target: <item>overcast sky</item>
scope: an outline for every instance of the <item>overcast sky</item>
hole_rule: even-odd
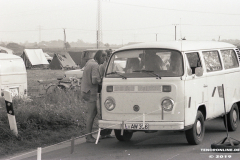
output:
[[[235,39],[240,39],[240,0],[101,0],[102,26],[102,37],[103,43],[116,44],[125,44],[129,42],[141,42],[152,41],[175,40],[175,24],[177,29],[176,37],[179,39],[184,37],[189,40]],[[63,28],[65,28],[68,42],[74,42],[79,39],[87,42],[96,43],[97,9],[98,0],[0,0],[1,4],[0,17],[1,22],[0,29],[0,40],[6,42],[34,42],[56,40],[60,39],[63,40]]]

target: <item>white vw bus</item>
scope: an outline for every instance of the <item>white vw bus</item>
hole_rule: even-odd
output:
[[[99,122],[99,127],[114,129],[116,137],[119,141],[126,141],[130,140],[134,132],[139,131],[152,132],[160,130],[185,130],[186,137],[189,144],[200,144],[203,140],[205,129],[204,121],[225,115],[224,108],[224,99],[227,113],[227,126],[229,131],[233,131],[237,129],[239,120],[240,92],[240,86],[239,51],[235,46],[227,43],[210,41],[199,42],[195,41],[173,41],[171,42],[166,42],[144,43],[127,46],[120,49],[113,53],[108,63],[103,80],[101,112],[102,118]],[[223,92],[225,98],[223,99]]]

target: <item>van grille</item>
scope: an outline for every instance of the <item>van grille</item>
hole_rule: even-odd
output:
[[[113,87],[113,91],[116,92],[150,92],[148,91],[153,92],[162,92],[162,86],[160,85],[135,85],[137,86],[131,85],[123,85],[125,86],[119,85],[117,85]]]
[[[239,49],[235,49],[236,53],[237,53],[239,62],[240,62],[240,54]]]
[[[135,86],[114,86],[114,91],[134,91],[135,90]]]

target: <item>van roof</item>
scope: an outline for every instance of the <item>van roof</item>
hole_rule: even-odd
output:
[[[209,41],[188,41],[185,40],[181,41],[173,41],[155,42],[141,43],[125,46],[115,51],[117,51],[129,49],[138,49],[155,48],[174,49],[174,50],[185,51],[204,50],[214,49],[229,48],[235,48],[237,47],[233,45],[228,43],[223,42]]]
[[[21,59],[21,57],[15,55],[4,53],[0,53],[0,60],[13,59]]]

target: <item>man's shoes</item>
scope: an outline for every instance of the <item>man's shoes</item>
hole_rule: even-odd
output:
[[[96,139],[92,137],[90,138],[86,138],[86,142],[89,143],[95,143],[96,141]]]
[[[103,136],[100,137],[100,139],[112,138],[116,138],[113,136],[112,137],[109,133],[109,135]]]

